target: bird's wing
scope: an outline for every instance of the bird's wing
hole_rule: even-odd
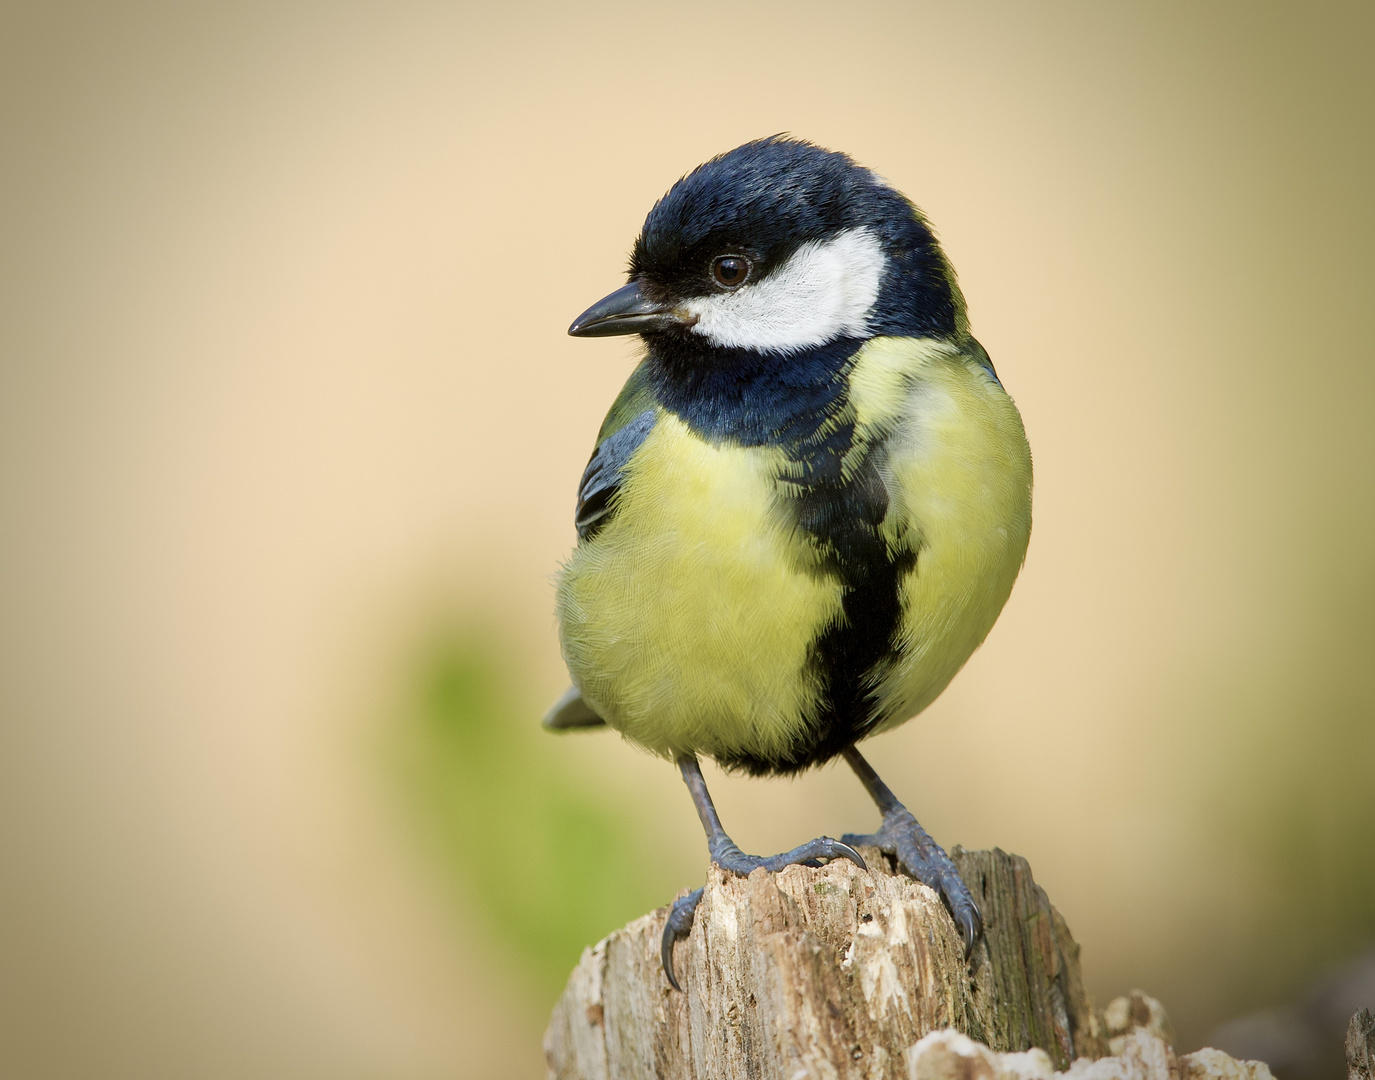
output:
[[[603,726],[605,722],[584,700],[576,686],[570,686],[550,708],[542,719],[542,725],[549,730],[563,730]]]
[[[1000,386],[1002,385],[990,357],[982,345],[971,336],[965,348],[976,360],[993,378]]]
[[[601,428],[598,442],[579,484],[575,521],[579,542],[587,541],[607,524],[614,509],[614,497],[620,488],[623,468],[651,431],[658,417],[658,410],[653,398],[644,385],[637,369],[614,404]]]

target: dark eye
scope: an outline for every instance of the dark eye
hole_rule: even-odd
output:
[[[749,275],[750,267],[749,261],[743,257],[727,255],[716,258],[713,263],[712,272],[714,279],[721,285],[727,288],[735,288],[744,283]]]

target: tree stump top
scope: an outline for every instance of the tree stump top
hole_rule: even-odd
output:
[[[1236,1060],[1214,1048],[1176,1057],[1168,1020],[1159,1002],[1136,990],[1097,1013],[1083,990],[1077,943],[1022,859],[999,851],[951,852],[961,874],[979,901],[986,936],[967,963],[953,922],[933,891],[898,873],[879,851],[865,847],[866,872],[843,860],[815,869],[795,865],[771,876],[761,870],[744,879],[712,868],[689,940],[676,948],[676,967],[684,993],[671,990],[660,967],[659,944],[668,908],[643,916],[585,951],[553,1013],[544,1043],[552,1080],[1078,1080],[1274,1080],[1265,1063]],[[1375,1025],[1367,1011],[1354,1019],[1348,1042],[1352,1080],[1371,1080]]]
[[[905,1051],[931,1032],[951,1027],[1000,1052],[1041,1048],[1054,1068],[1066,1069],[1075,1058],[1103,1056],[1107,1050],[1082,984],[1076,946],[1063,919],[1035,883],[1025,860],[999,851],[967,852],[957,849],[951,854],[985,915],[985,937],[967,963],[956,928],[934,891],[898,873],[877,849],[863,849],[869,872],[840,859],[822,868],[794,867],[740,878],[712,867],[691,936],[676,949],[676,968],[685,992],[672,992],[660,968],[659,945],[667,908],[642,916],[585,953],[556,1009],[545,1042],[552,1075],[561,1078],[826,1077],[869,1079],[908,1077]]]

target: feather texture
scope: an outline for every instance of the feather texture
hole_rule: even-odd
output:
[[[1031,463],[1020,418],[977,345],[909,338],[876,338],[855,352],[834,402],[836,412],[852,430],[840,469],[839,487],[867,482],[856,462],[870,461],[883,498],[876,527],[890,556],[912,555],[893,583],[896,619],[882,651],[864,670],[848,673],[863,687],[863,726],[838,740],[827,736],[843,721],[818,644],[864,615],[846,604],[857,579],[825,532],[803,526],[796,460],[780,445],[748,446],[705,437],[660,404],[644,436],[618,466],[616,512],[580,544],[559,578],[558,605],[566,661],[588,707],[628,738],[658,754],[702,753],[758,771],[791,771],[830,758],[857,736],[903,721],[935,699],[991,629],[1024,559],[1030,529]]]

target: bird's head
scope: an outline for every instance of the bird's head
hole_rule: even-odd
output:
[[[890,335],[950,338],[966,332],[964,304],[951,269],[921,212],[886,182],[845,155],[780,135],[746,144],[709,161],[679,180],[651,210],[632,253],[628,284],[584,312],[568,330],[577,337],[638,333],[674,351],[738,350],[784,356],[840,340]]]

